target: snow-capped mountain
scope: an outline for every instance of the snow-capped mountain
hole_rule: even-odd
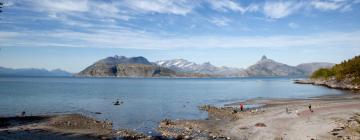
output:
[[[199,65],[193,62],[190,62],[184,59],[174,59],[172,60],[168,60],[156,61],[155,64],[157,64],[157,65],[169,68],[178,69],[176,70],[190,71],[194,69],[194,68],[198,66]]]
[[[177,71],[182,72],[198,73],[214,75],[232,77],[230,76],[234,76],[238,77],[241,76],[246,76],[246,72],[242,69],[236,68],[227,67],[223,66],[224,67],[218,67],[213,65],[209,62],[206,62],[202,64],[198,64],[194,62],[191,62],[187,60],[183,59],[175,59],[171,60],[168,60],[156,61],[155,64],[160,66],[172,69]]]

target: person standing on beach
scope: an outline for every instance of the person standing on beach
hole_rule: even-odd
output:
[[[240,103],[240,110],[243,111],[243,107],[244,108],[242,103]]]
[[[287,105],[286,108],[286,113],[289,114],[289,110]]]
[[[313,112],[311,105],[310,103],[309,106],[308,106],[310,111]]]

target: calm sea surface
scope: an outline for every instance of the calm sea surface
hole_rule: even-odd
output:
[[[198,106],[204,104],[222,105],[228,103],[259,97],[270,98],[305,98],[322,95],[327,95],[342,94],[343,91],[325,88],[317,86],[292,84],[292,78],[247,78],[207,79],[169,79],[165,78],[155,79],[131,79],[109,78],[80,78],[72,77],[68,78],[40,77],[0,77],[0,116],[6,116],[17,115],[24,110],[29,114],[79,113],[81,113],[101,119],[107,119],[113,122],[115,128],[125,128],[134,129],[145,132],[152,131],[157,126],[159,121],[166,118],[175,119],[192,119],[207,118],[207,113],[198,110]],[[112,105],[118,97],[125,103],[119,106]],[[93,112],[100,112],[103,114],[96,114]]]

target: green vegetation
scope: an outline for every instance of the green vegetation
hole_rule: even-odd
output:
[[[323,78],[327,79],[331,77],[335,77],[336,79],[340,81],[345,79],[346,78],[353,78],[352,81],[355,84],[360,84],[360,55],[348,60],[346,60],[341,63],[336,65],[331,68],[327,69],[323,68],[316,71],[311,75],[311,78]]]
[[[311,77],[312,78],[325,78],[327,79],[333,76],[335,76],[335,73],[332,69],[322,68],[320,69],[319,69],[312,74]]]

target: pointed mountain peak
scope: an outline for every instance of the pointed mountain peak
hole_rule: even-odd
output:
[[[262,60],[266,60],[267,59],[266,55],[263,55],[261,59]]]
[[[209,62],[205,62],[201,65],[213,65]]]
[[[114,59],[118,60],[121,59],[126,59],[128,58],[124,56],[114,55],[116,56],[112,56],[105,58],[108,59]]]

